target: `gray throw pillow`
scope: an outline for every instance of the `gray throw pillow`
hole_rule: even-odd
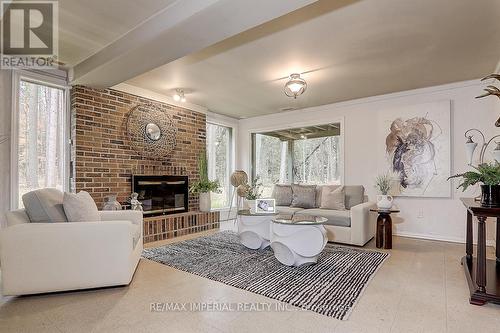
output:
[[[93,199],[88,192],[82,191],[76,194],[70,193],[64,193],[63,206],[67,217],[69,222],[95,222],[101,220],[97,207]]]
[[[345,205],[346,209],[349,209],[364,202],[364,187],[361,185],[353,185],[349,186],[345,186]]]
[[[302,185],[292,184],[292,200],[291,207],[297,207],[307,209],[314,208],[316,203],[316,185]]]
[[[344,186],[323,186],[321,204],[320,208],[322,209],[341,210],[345,210],[345,193]]]
[[[278,206],[290,206],[292,201],[292,189],[291,185],[284,185],[276,184],[274,187],[272,196],[275,200],[275,205]]]
[[[31,223],[65,222],[68,222],[63,207],[63,193],[59,190],[55,188],[47,188],[43,189],[40,189],[26,193],[21,197],[27,214]]]

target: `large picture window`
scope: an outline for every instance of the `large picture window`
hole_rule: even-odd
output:
[[[213,209],[219,209],[229,207],[230,203],[231,186],[229,177],[232,171],[232,158],[231,154],[232,148],[232,132],[231,128],[211,123],[207,123],[207,138],[206,142],[207,146],[208,174],[210,180],[218,180],[221,187],[221,193],[212,193],[211,198],[211,204]]]
[[[341,126],[339,122],[330,124],[258,133],[253,133],[252,138],[253,153],[252,158],[252,173],[254,178],[258,176],[263,185],[262,197],[270,197],[274,184],[279,183],[326,184],[340,184],[342,180],[343,163],[341,156]]]
[[[16,101],[14,109],[15,127],[13,131],[13,157],[14,169],[12,182],[13,202],[14,208],[23,207],[21,198],[25,193],[39,188],[52,187],[67,191],[68,179],[67,169],[68,165],[68,138],[66,96],[65,88],[52,85],[22,77],[18,77],[15,81],[16,87]]]

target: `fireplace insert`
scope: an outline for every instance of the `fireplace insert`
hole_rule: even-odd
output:
[[[188,211],[188,176],[163,176],[141,175],[132,175],[132,192],[138,193],[138,199],[142,204],[145,216],[151,216],[164,215],[184,212]]]

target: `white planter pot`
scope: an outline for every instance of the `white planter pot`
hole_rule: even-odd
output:
[[[250,210],[251,213],[255,213],[255,204],[256,200],[245,200],[246,208],[246,209]]]
[[[208,193],[200,193],[199,196],[199,207],[200,211],[205,212],[209,212],[211,209],[211,199],[210,192],[206,192]]]
[[[392,208],[393,202],[393,197],[390,195],[378,195],[377,198],[377,205],[378,209],[383,210],[389,210]]]

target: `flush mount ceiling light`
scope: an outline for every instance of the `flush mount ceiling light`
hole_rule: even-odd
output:
[[[305,80],[301,78],[299,74],[293,73],[295,74],[291,74],[289,79],[285,85],[284,87],[284,91],[285,95],[289,97],[293,97],[295,99],[300,95],[304,93],[307,87],[307,84]]]
[[[175,101],[186,102],[186,99],[184,94],[184,90],[180,89],[176,89],[176,93],[174,94],[173,98]]]

